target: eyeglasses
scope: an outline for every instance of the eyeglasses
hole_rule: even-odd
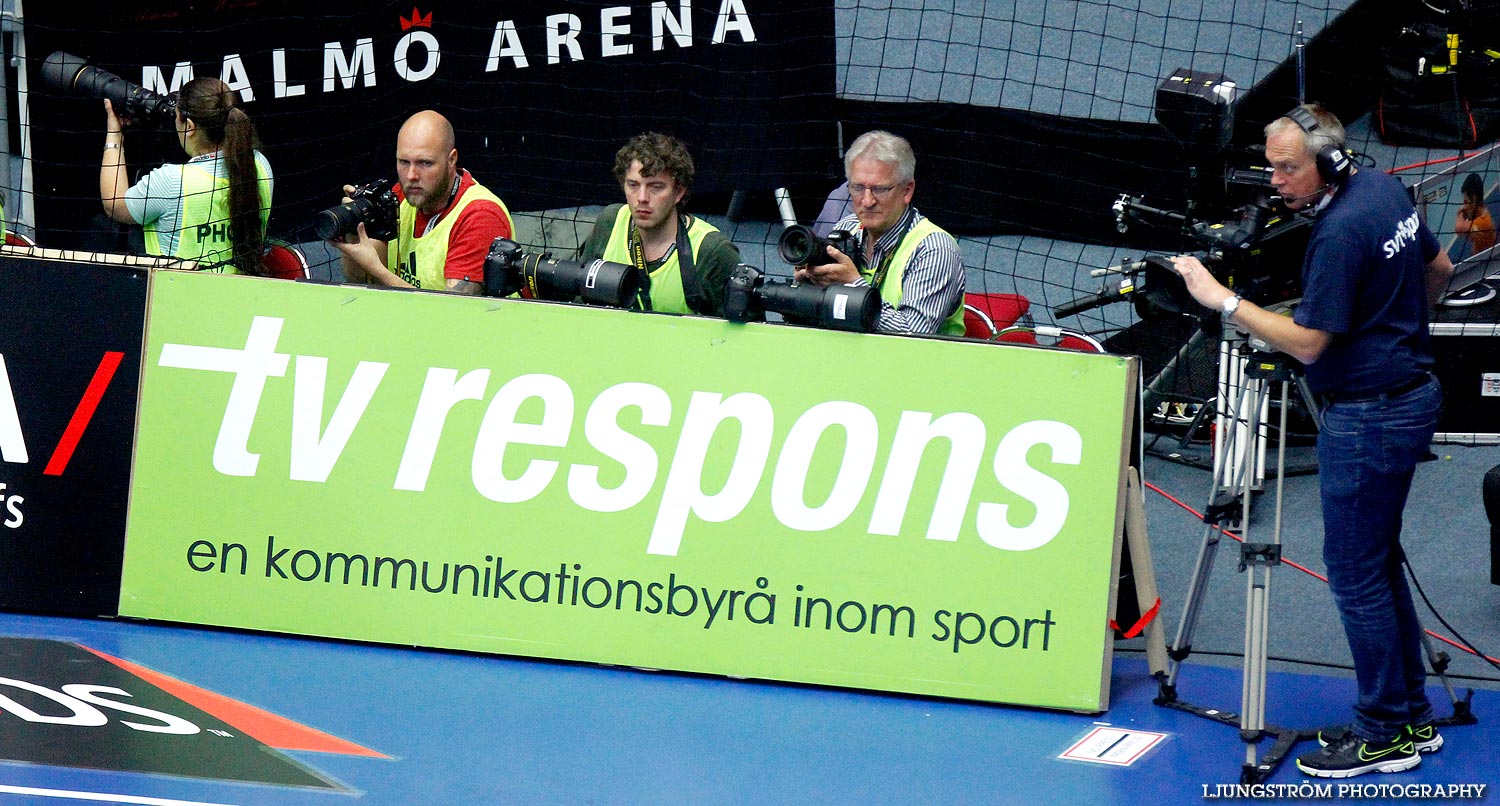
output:
[[[878,199],[884,198],[903,183],[888,185],[867,185],[850,183],[848,187],[851,197],[857,199],[863,197],[867,190]]]

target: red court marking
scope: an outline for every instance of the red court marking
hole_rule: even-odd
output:
[[[44,471],[44,475],[57,476],[63,473],[97,408],[98,404],[123,358],[124,352],[106,351],[96,371],[66,428]]]
[[[282,750],[300,750],[389,759],[386,755],[269,712],[85,646],[78,646],[237,728],[245,734],[271,747]]]

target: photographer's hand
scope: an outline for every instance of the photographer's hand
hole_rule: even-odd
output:
[[[342,253],[342,269],[346,282],[357,283],[374,283],[385,286],[413,288],[385,266],[386,243],[369,237],[364,222],[359,222],[354,233],[344,238],[330,239],[330,243]]]
[[[122,120],[114,111],[111,101],[106,98],[103,103],[106,114],[106,128],[107,142],[120,142],[123,135],[123,124]]]
[[[125,202],[125,197],[129,186],[123,148],[123,133],[121,120],[115,113],[109,100],[103,100],[106,116],[106,132],[99,181],[100,195],[105,214],[113,221],[126,224],[138,223],[130,215]]]
[[[835,262],[817,266],[797,266],[794,271],[794,278],[799,283],[810,283],[824,286],[853,283],[859,280],[861,275],[850,257],[833,246],[827,246],[827,253]]]

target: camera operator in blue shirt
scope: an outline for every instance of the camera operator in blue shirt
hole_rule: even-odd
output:
[[[1452,263],[1415,210],[1407,188],[1385,172],[1353,170],[1344,148],[1344,129],[1335,116],[1318,105],[1302,105],[1266,126],[1266,157],[1273,170],[1271,182],[1289,209],[1315,211],[1316,218],[1302,269],[1303,296],[1291,318],[1269,311],[1227,289],[1193,256],[1172,259],[1193,298],[1231,323],[1305,364],[1306,380],[1323,405],[1317,443],[1327,576],[1354,660],[1358,691],[1352,725],[1320,733],[1321,749],[1301,756],[1296,763],[1305,775],[1342,778],[1374,771],[1395,772],[1410,769],[1442,745],[1427,696],[1421,630],[1402,568],[1401,517],[1418,461],[1427,453],[1442,403],[1429,336],[1429,312],[1454,272]]]

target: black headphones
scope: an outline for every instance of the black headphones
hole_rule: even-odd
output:
[[[1341,188],[1347,181],[1351,168],[1351,160],[1342,146],[1330,143],[1319,149],[1315,156],[1315,164],[1320,178],[1330,187]],[[1312,134],[1320,129],[1320,125],[1315,115],[1300,104],[1285,114],[1307,134]]]

